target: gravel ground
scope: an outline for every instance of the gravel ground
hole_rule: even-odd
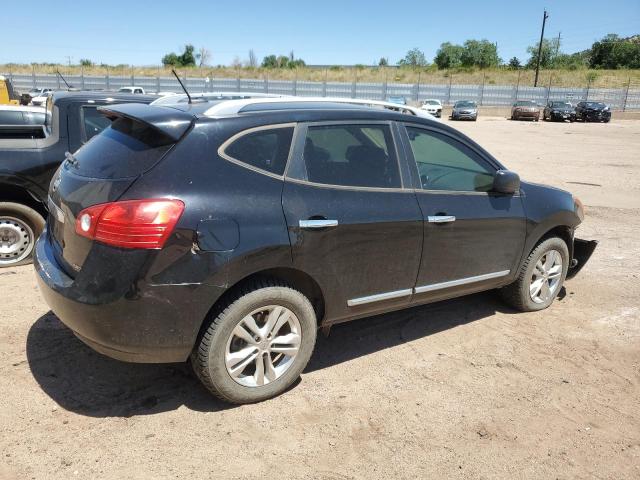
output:
[[[213,478],[240,479],[273,476],[310,479],[395,478],[640,478],[640,241],[640,121],[624,121],[607,124],[559,124],[515,122],[490,117],[454,125],[473,137],[524,178],[569,189],[585,202],[587,217],[578,235],[601,242],[591,261],[578,277],[568,282],[562,297],[544,312],[521,314],[504,307],[490,292],[336,326],[328,338],[321,337],[313,358],[300,382],[282,396],[257,405],[230,407],[215,400],[201,388],[186,365],[141,365],[120,363],[93,352],[73,336],[48,309],[38,291],[31,266],[1,270],[0,361],[0,479],[96,478],[117,479]]]

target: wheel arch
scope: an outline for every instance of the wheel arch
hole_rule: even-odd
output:
[[[38,196],[25,186],[19,185],[12,182],[7,182],[6,179],[0,179],[0,202],[8,202],[21,204],[33,209],[46,219],[48,213],[44,204],[38,200]]]
[[[301,270],[290,267],[274,267],[260,270],[247,275],[237,280],[228,287],[225,291],[214,303],[203,321],[223,305],[224,305],[246,287],[250,285],[254,285],[262,280],[271,279],[283,282],[298,290],[309,299],[314,309],[317,318],[318,326],[321,326],[324,317],[325,307],[325,300],[323,291],[317,281],[307,273]]]
[[[559,237],[565,242],[569,251],[569,259],[573,258],[573,228],[569,226],[560,224],[552,227],[548,227],[543,231],[534,236],[535,241],[531,242],[525,250],[523,257],[524,260],[538,245],[547,239],[553,237]]]

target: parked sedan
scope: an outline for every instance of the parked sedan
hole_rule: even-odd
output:
[[[546,121],[565,121],[567,120],[571,122],[575,121],[576,117],[575,108],[569,102],[563,101],[549,101],[545,107],[543,113],[543,119]]]
[[[471,101],[467,100],[461,100],[463,101],[458,101],[454,104],[451,115],[451,120],[461,120],[466,119],[476,121],[478,115],[478,111],[476,102]]]
[[[421,109],[425,110],[432,115],[438,118],[440,118],[442,114],[442,108],[443,110],[442,104],[440,100],[434,99],[425,99],[422,103]]]
[[[611,112],[609,107],[605,104],[601,102],[591,102],[585,101],[583,102],[579,102],[576,106],[576,119],[586,122],[591,121],[608,123],[611,118]]]
[[[513,105],[511,111],[511,120],[515,120],[528,119],[538,122],[540,117],[540,112],[539,107],[537,103],[533,101],[516,101]]]
[[[403,96],[396,96],[392,95],[387,97],[387,102],[396,104],[401,105],[406,105],[407,103],[406,98]]]
[[[264,400],[285,391],[300,375],[313,352],[317,330],[340,322],[497,288],[511,307],[525,312],[549,308],[565,282],[584,266],[596,244],[574,238],[574,232],[583,219],[582,203],[566,191],[525,182],[467,136],[438,121],[365,106],[297,98],[234,100],[165,106],[130,104],[99,107],[113,123],[64,161],[50,184],[48,224],[37,242],[35,264],[40,289],[55,314],[86,344],[112,358],[135,362],[190,362],[206,389],[228,402],[247,403]]]

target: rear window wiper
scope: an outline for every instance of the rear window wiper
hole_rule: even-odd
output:
[[[72,155],[69,151],[65,152],[65,158],[68,163],[73,166],[77,167],[78,165],[78,159]]]

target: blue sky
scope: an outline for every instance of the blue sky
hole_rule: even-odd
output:
[[[569,53],[587,48],[592,42],[608,33],[617,33],[623,36],[640,33],[640,0],[545,0],[422,1],[408,0],[391,2],[378,0],[268,1],[133,1],[83,2],[63,0],[49,1],[31,0],[28,5],[15,9],[12,21],[3,20],[0,63],[67,62],[67,55],[76,63],[81,57],[111,64],[158,65],[165,52],[179,51],[186,42],[212,51],[212,64],[230,64],[236,56],[243,60],[247,58],[249,49],[253,49],[259,59],[270,53],[287,54],[290,50],[310,64],[370,64],[385,55],[395,64],[409,48],[417,47],[424,51],[430,62],[441,42],[461,43],[468,38],[487,39],[497,43],[500,56],[506,60],[514,56],[526,60],[526,47],[538,41],[543,8],[549,11],[545,37],[556,37],[562,31],[562,50]],[[27,23],[18,21],[24,13],[30,17]]]

